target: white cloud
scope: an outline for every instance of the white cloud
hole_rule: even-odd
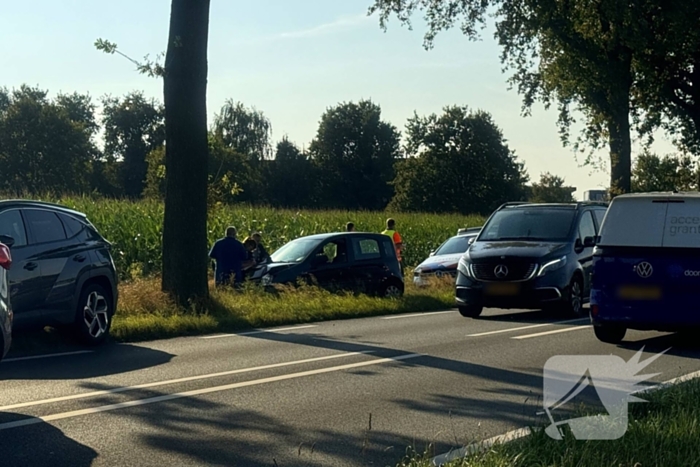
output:
[[[352,16],[339,18],[331,22],[305,29],[290,32],[282,33],[276,36],[276,38],[283,39],[291,39],[315,37],[332,34],[346,30],[351,30],[374,20],[365,14]]]

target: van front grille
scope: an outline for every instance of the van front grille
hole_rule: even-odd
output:
[[[528,279],[533,275],[537,267],[537,263],[507,263],[490,263],[472,264],[472,271],[476,280],[487,281],[520,281]]]

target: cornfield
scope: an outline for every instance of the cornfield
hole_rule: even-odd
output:
[[[230,225],[237,227],[241,239],[253,232],[258,231],[262,233],[264,246],[271,252],[287,242],[302,236],[328,232],[343,231],[347,222],[354,222],[357,231],[382,232],[386,218],[393,217],[404,241],[404,259],[407,266],[415,266],[425,259],[431,251],[461,228],[481,225],[484,219],[478,216],[448,215],[413,213],[325,211],[305,210],[301,211],[239,205],[217,205],[209,210],[208,235],[210,245],[224,234],[226,227]],[[162,224],[164,209],[163,203],[155,200],[130,201],[84,197],[46,197],[46,201],[56,202],[85,213],[105,238],[113,244],[113,256],[122,279],[145,277],[160,271],[162,255],[161,250]]]

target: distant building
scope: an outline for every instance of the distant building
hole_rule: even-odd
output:
[[[584,201],[608,201],[608,195],[607,190],[589,190],[584,192]]]

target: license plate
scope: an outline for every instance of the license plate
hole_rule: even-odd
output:
[[[661,288],[654,286],[623,286],[618,289],[618,297],[622,299],[633,300],[659,300],[661,297]]]
[[[485,287],[485,293],[489,295],[502,296],[508,296],[517,295],[519,291],[519,285],[514,283],[503,283],[501,284],[487,284]]]

